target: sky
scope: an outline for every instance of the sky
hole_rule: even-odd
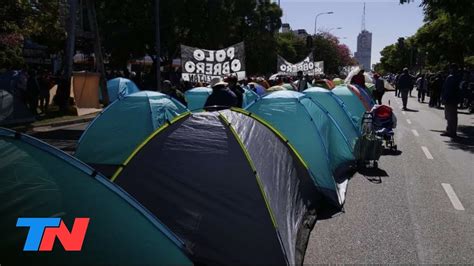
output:
[[[318,13],[331,11],[335,14],[327,14],[319,16],[317,20],[317,26],[319,30],[326,31],[330,29],[334,29],[329,32],[340,38],[340,42],[348,45],[352,53],[355,53],[357,46],[357,36],[361,30],[363,6],[364,1],[366,4],[366,29],[372,33],[372,50],[371,65],[380,61],[380,51],[386,46],[395,43],[399,37],[405,37],[413,35],[423,24],[423,9],[419,5],[421,0],[417,0],[409,4],[400,5],[398,0],[298,0],[280,0],[280,5],[283,10],[282,23],[289,23],[292,30],[301,29],[305,29],[310,34],[314,34],[315,17]],[[336,29],[334,28],[342,27],[342,29]]]

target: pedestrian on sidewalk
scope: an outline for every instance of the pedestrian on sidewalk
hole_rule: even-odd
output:
[[[446,79],[443,85],[442,101],[445,106],[445,118],[447,122],[446,132],[440,135],[454,138],[457,136],[457,126],[458,122],[457,109],[459,101],[459,87],[461,80],[459,73],[457,64],[451,64],[449,70],[449,75]]]
[[[417,79],[416,83],[418,94],[418,102],[424,103],[426,93],[428,89],[428,81],[427,83],[426,75],[421,74],[419,78]]]
[[[376,73],[375,75],[374,73],[375,86],[375,90],[373,91],[373,95],[375,99],[379,105],[382,105],[382,99],[383,95],[385,92],[385,87],[384,80],[380,78],[380,76]]]
[[[413,77],[409,74],[408,69],[409,68],[404,68],[402,73],[399,77],[398,81],[397,86],[401,94],[403,105],[403,110],[407,110],[407,105],[409,92],[413,89],[414,84]]]

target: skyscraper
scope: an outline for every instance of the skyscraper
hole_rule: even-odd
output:
[[[365,23],[365,2],[364,5],[362,20],[362,29],[357,38],[357,50],[355,53],[355,57],[359,64],[360,65],[366,70],[370,70],[371,68],[371,57],[372,33],[366,30]]]

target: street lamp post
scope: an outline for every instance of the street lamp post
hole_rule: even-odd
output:
[[[321,15],[328,14],[332,14],[335,12],[329,11],[331,12],[326,12],[318,13],[315,18],[315,22],[314,35],[318,34],[317,33],[317,18]]]

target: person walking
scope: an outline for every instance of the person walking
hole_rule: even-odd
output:
[[[459,87],[461,80],[458,72],[458,66],[455,64],[451,64],[449,70],[449,74],[445,81],[443,85],[442,98],[442,102],[445,107],[445,118],[447,122],[446,132],[440,135],[447,136],[453,138],[457,137],[457,126],[458,120],[457,113],[457,109],[459,101]]]
[[[416,83],[418,94],[418,102],[424,103],[426,93],[428,89],[428,83],[426,78],[425,75],[421,74],[417,80]]]
[[[407,105],[409,92],[413,89],[414,82],[413,81],[413,77],[409,74],[408,69],[409,68],[404,68],[402,73],[399,77],[397,84],[398,90],[400,91],[402,99],[403,105],[403,110],[407,110]]]
[[[384,81],[378,74],[374,74],[375,85],[375,89],[373,92],[374,95],[373,95],[375,99],[379,105],[382,105],[382,99],[383,95],[385,92],[385,86]]]

